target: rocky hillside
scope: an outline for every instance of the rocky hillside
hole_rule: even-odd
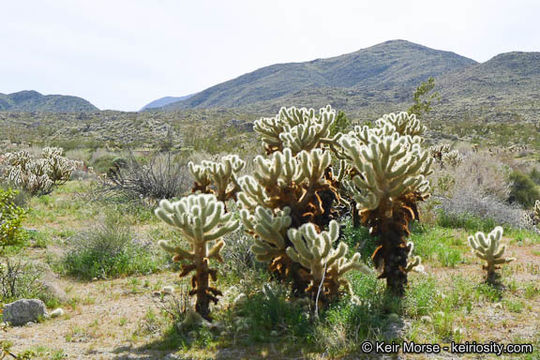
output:
[[[10,94],[0,94],[0,111],[42,112],[90,112],[99,111],[99,109],[86,100],[79,97],[60,95],[43,95],[36,91],[22,91]]]
[[[356,99],[355,106],[361,106],[361,102],[370,100],[385,101],[389,99],[400,100],[402,96],[409,97],[412,89],[420,82],[431,76],[437,77],[443,74],[474,65],[475,61],[450,52],[436,50],[403,40],[390,41],[351,53],[331,58],[299,63],[278,64],[262,68],[229,81],[217,85],[203,91],[186,100],[166,105],[163,109],[202,108],[218,107],[227,108],[254,106],[258,109],[273,108],[279,104],[293,103],[316,94],[317,102],[326,103],[334,96],[351,96]]]
[[[484,63],[477,64],[443,76],[437,80],[440,94],[448,101],[454,101],[466,98],[472,98],[488,100],[500,100],[510,97],[514,98],[519,97],[519,101],[540,100],[540,52],[511,52],[498,55]]]

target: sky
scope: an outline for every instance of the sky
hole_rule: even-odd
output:
[[[379,0],[189,0],[0,0],[0,93],[10,93],[22,90],[36,90],[44,94],[73,95],[83,97],[101,109],[136,111],[149,102],[164,96],[181,96],[193,93],[265,66],[277,63],[305,61],[335,56],[355,51],[392,39],[403,39],[437,49],[451,51],[483,63],[499,53],[513,51],[540,51],[540,0],[456,0],[452,1],[422,0],[397,1]]]

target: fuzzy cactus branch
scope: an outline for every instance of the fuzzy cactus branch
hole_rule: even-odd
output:
[[[343,275],[348,272],[354,269],[359,270],[365,273],[370,273],[369,269],[361,262],[359,253],[355,253],[350,259],[347,259],[348,247],[345,243],[340,242],[337,248],[333,248],[333,244],[339,239],[339,224],[335,221],[331,221],[329,225],[329,231],[323,231],[318,234],[315,226],[311,223],[304,224],[299,229],[288,229],[288,236],[291,241],[293,246],[287,248],[287,254],[294,261],[301,264],[304,268],[308,269],[310,277],[310,282],[306,291],[310,293],[314,300],[322,283],[322,302],[328,301],[334,298],[338,295],[340,287],[343,286],[350,290],[350,285],[347,280]]]
[[[329,105],[326,108],[320,108],[318,115],[314,109],[298,108],[294,107],[286,108],[282,107],[277,116],[270,118],[262,118],[254,122],[254,130],[260,134],[263,145],[268,154],[288,148],[291,149],[294,155],[302,151],[309,151],[316,148],[327,147],[334,151],[339,152],[339,145],[337,141],[341,135],[339,134],[332,136],[330,128],[335,121],[336,113]]]
[[[287,148],[282,151],[275,151],[268,160],[260,155],[254,159],[255,168],[252,176],[248,175],[242,177],[238,180],[241,190],[238,194],[238,199],[243,208],[254,211],[257,206],[273,209],[279,209],[290,208],[294,226],[298,226],[317,217],[329,217],[331,209],[331,202],[338,197],[331,183],[326,178],[327,170],[331,162],[330,152],[319,149],[314,149],[309,152],[303,151],[293,157],[291,150]],[[324,197],[322,193],[329,191],[331,197],[326,193]],[[328,198],[325,203],[323,197]]]
[[[183,277],[194,271],[195,273],[192,278],[192,289],[189,295],[196,295],[196,311],[206,319],[210,319],[209,310],[210,301],[217,303],[217,296],[222,295],[219,290],[209,285],[209,279],[216,280],[217,276],[217,271],[208,267],[211,259],[221,261],[220,252],[225,243],[219,239],[226,234],[236,230],[239,225],[238,221],[232,219],[232,214],[225,214],[223,202],[217,200],[213,194],[198,194],[186,197],[172,203],[167,200],[162,200],[155,212],[160,219],[179,230],[182,234],[184,239],[191,245],[189,250],[171,246],[165,241],[160,241],[160,247],[173,254],[173,261],[183,261],[180,277]]]
[[[401,112],[399,113],[392,113],[384,115],[379,119],[376,122],[377,127],[382,128],[387,124],[392,125],[395,129],[395,131],[401,135],[420,136],[424,134],[427,128],[417,119],[415,114],[410,114],[406,112]]]
[[[292,220],[290,216],[290,208],[287,207],[282,210],[278,210],[275,216],[271,210],[258,206],[253,215],[247,209],[242,209],[240,213],[241,220],[246,228],[255,238],[255,243],[251,248],[257,259],[262,262],[268,262],[277,257],[282,256],[285,252],[287,242],[286,237],[287,230],[291,225]]]
[[[342,138],[341,142],[344,149],[351,159],[352,165],[359,175],[353,177],[353,183],[358,190],[354,198],[362,209],[371,210],[376,209],[383,200],[393,201],[408,193],[416,193],[423,197],[427,195],[429,188],[429,183],[424,176],[429,173],[432,160],[427,152],[422,150],[419,144],[412,142],[410,136],[400,136],[397,132],[391,135],[385,135],[381,136],[373,135],[369,137],[369,144],[362,144],[356,137],[347,136]]]
[[[237,178],[237,174],[245,167],[245,162],[236,155],[228,155],[221,158],[220,162],[208,161],[203,161],[199,166],[190,161],[187,166],[195,180],[193,192],[199,191],[203,193],[210,193],[215,194],[218,200],[223,202],[230,199],[236,200],[236,194],[239,189]]]

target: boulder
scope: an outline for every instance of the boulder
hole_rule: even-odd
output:
[[[39,319],[47,316],[46,307],[42,300],[36,299],[22,299],[6,305],[5,304],[3,311],[3,320],[9,323],[13,326],[22,326],[30,322],[38,322]]]

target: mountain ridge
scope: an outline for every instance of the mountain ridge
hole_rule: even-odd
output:
[[[194,95],[196,94],[188,94],[190,95],[181,96],[179,97],[167,96],[154,100],[142,107],[139,111],[143,111],[157,108],[165,106],[171,103],[188,99]]]
[[[44,95],[34,90],[25,90],[8,94],[0,94],[0,111],[13,111],[36,112],[93,112],[100,110],[88,101],[80,97],[68,95]]]
[[[451,52],[433,49],[404,40],[391,40],[350,53],[323,59],[317,59],[305,62],[296,62],[270,65],[213,86],[200,92],[188,99],[172,103],[163,107],[164,110],[174,110],[186,108],[209,108],[213,107],[234,108],[272,100],[308,89],[329,88],[383,90],[388,90],[402,87],[411,88],[431,76],[435,76],[478,63],[475,61]]]

